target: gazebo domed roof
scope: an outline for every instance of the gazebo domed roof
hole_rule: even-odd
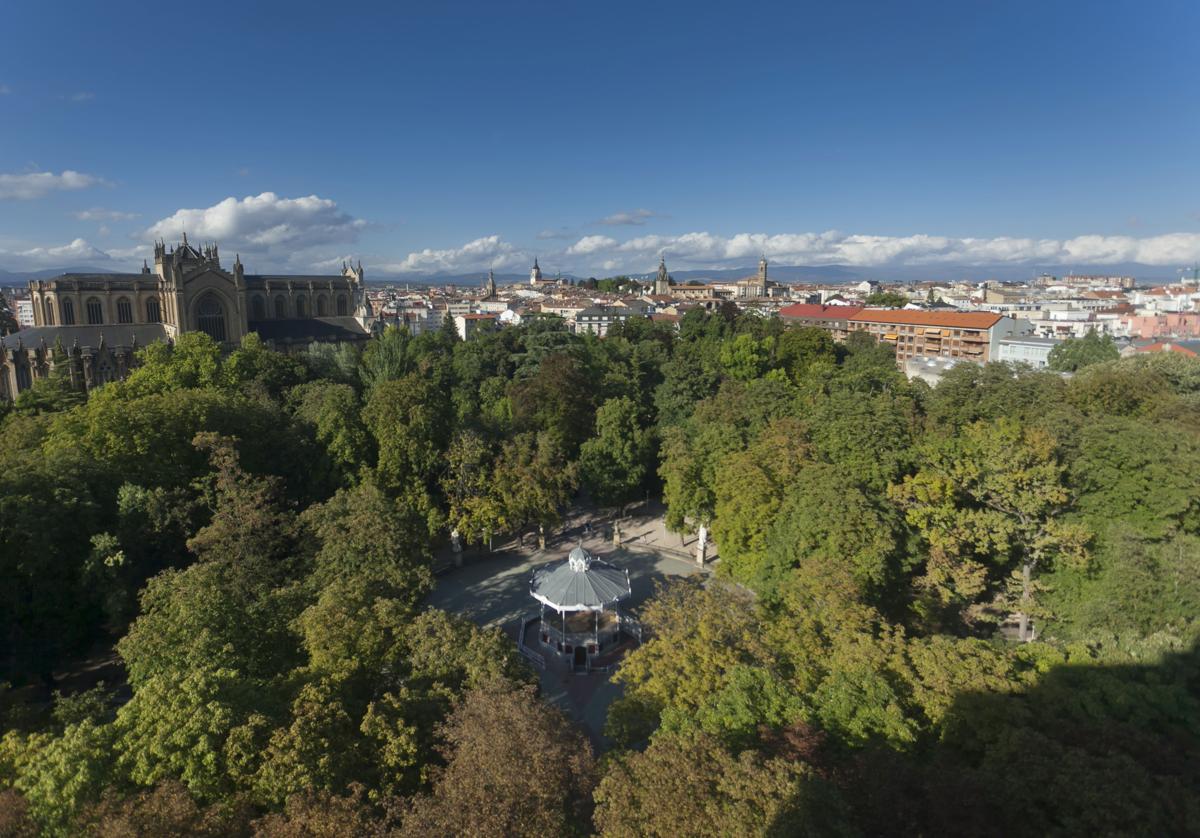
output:
[[[599,611],[628,597],[631,592],[628,572],[597,559],[582,546],[577,546],[570,553],[567,560],[543,566],[534,572],[530,591],[534,598],[557,611]]]

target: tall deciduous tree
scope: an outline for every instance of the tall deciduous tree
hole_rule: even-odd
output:
[[[596,434],[583,444],[580,451],[580,468],[582,480],[592,491],[601,504],[614,504],[633,498],[645,482],[652,453],[653,433],[641,424],[638,405],[630,398],[624,396],[606,401],[596,413]]]
[[[505,511],[497,494],[493,466],[494,454],[486,440],[477,432],[465,431],[456,436],[447,454],[447,469],[442,480],[442,487],[448,502],[448,525],[470,543],[480,543],[487,534],[503,532],[508,526]]]
[[[533,688],[519,688],[500,682],[467,693],[443,727],[445,769],[436,773],[432,793],[417,797],[403,820],[403,834],[414,836],[476,835],[482,836],[586,835],[596,772],[589,742],[558,709],[539,700]]]
[[[922,469],[895,488],[893,496],[906,510],[907,517],[931,545],[931,557],[927,577],[936,589],[955,581],[956,568],[943,565],[963,565],[981,570],[987,565],[1014,571],[1015,595],[1008,598],[1018,617],[1018,635],[1023,642],[1031,639],[1029,620],[1035,609],[1035,575],[1057,561],[1078,562],[1085,560],[1089,534],[1081,527],[1065,522],[1061,516],[1069,507],[1070,497],[1054,439],[1042,430],[1025,428],[1011,420],[970,425],[959,437],[944,437],[924,445]]]
[[[442,455],[449,443],[450,436],[448,394],[438,389],[427,377],[416,372],[397,379],[380,381],[374,385],[362,414],[364,421],[374,437],[378,448],[378,473],[382,485],[397,495],[410,494],[425,495],[433,488],[442,464]]]
[[[786,330],[777,340],[776,356],[779,367],[787,372],[794,382],[800,382],[815,365],[833,365],[837,358],[836,346],[829,331],[815,327],[799,327]]]
[[[629,754],[615,760],[598,787],[595,822],[600,835],[615,838],[707,836],[815,835],[854,834],[834,797],[808,765],[792,759],[765,757],[752,749],[732,754],[716,738],[702,734],[690,738],[676,734],[659,734],[645,752]]]
[[[1100,336],[1095,329],[1089,329],[1082,338],[1070,338],[1056,345],[1050,350],[1048,361],[1050,368],[1057,371],[1073,372],[1090,365],[1107,361],[1116,361],[1119,357],[1119,352],[1112,337],[1108,335]]]
[[[568,460],[557,433],[519,433],[503,445],[493,471],[494,491],[506,528],[511,532],[529,524],[551,527],[560,522],[562,510],[576,487],[577,467]]]
[[[543,358],[535,374],[527,380],[515,384],[510,392],[514,421],[520,431],[540,430],[550,432],[559,440],[568,456],[572,456],[589,433],[592,425],[593,387],[582,365],[568,353],[556,352]]]
[[[713,535],[721,550],[720,572],[726,572],[742,583],[753,584],[763,582],[762,565],[765,557],[767,533],[790,486],[800,479],[809,454],[804,426],[795,419],[785,418],[773,421],[747,450],[729,454],[718,462],[715,473]]]

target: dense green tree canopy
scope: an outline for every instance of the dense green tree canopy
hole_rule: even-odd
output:
[[[1094,329],[1090,329],[1082,338],[1070,338],[1054,346],[1050,351],[1048,361],[1050,368],[1057,371],[1072,372],[1097,363],[1116,360],[1120,355],[1111,335],[1100,336]]]
[[[0,418],[0,835],[53,835],[837,834],[1200,833],[1197,637],[1200,625],[1200,361],[1169,352],[1123,359],[1094,334],[1056,349],[1059,373],[1003,364],[958,365],[935,387],[904,379],[891,348],[860,332],[845,340],[724,305],[712,313],[696,307],[673,326],[633,316],[600,340],[547,315],[460,342],[451,326],[420,335],[388,329],[361,350],[323,345],[293,357],[272,353],[252,336],[230,352],[197,333],[142,349],[134,375],[82,396],[62,376],[41,381]],[[550,703],[507,633],[426,607],[453,529],[476,561],[476,546],[557,528],[571,507],[622,504],[661,497],[666,526],[682,535],[706,527],[719,560],[711,574],[657,588],[637,610],[644,636],[612,675],[621,692],[594,741]],[[93,665],[120,682],[87,691]]]

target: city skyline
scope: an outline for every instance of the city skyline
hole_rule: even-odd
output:
[[[652,272],[662,254],[679,271],[747,267],[763,253],[776,265],[846,265],[879,275],[993,268],[1105,271],[1143,264],[1164,277],[1200,259],[1200,182],[1191,151],[1200,121],[1191,99],[1190,60],[1183,37],[1200,19],[1193,3],[1134,4],[1019,5],[988,11],[932,2],[917,9],[749,6],[723,17],[668,3],[649,9],[568,9],[543,3],[500,10],[486,5],[395,11],[358,4],[325,25],[318,9],[207,7],[204,20],[163,13],[160,7],[76,8],[70,16],[27,4],[10,11],[15,32],[55,28],[54,61],[33,37],[14,43],[0,60],[0,122],[21,127],[0,136],[0,269],[16,272],[81,265],[116,270],[141,265],[156,238],[214,240],[262,270],[327,270],[360,257],[375,278],[482,272],[522,273],[537,256],[546,270],[585,276]]]

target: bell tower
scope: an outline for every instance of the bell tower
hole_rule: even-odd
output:
[[[670,278],[665,265],[665,256],[660,258],[660,263],[656,277],[654,287],[654,294],[657,296],[670,296]]]

